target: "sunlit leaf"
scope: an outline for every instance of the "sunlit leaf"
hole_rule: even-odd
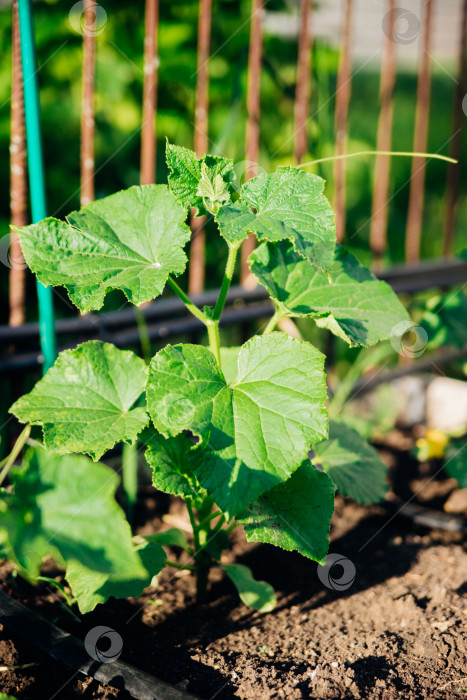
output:
[[[20,422],[43,426],[45,445],[61,453],[80,452],[86,453],[97,459],[118,442],[132,443],[149,420],[144,408],[134,405],[144,390],[147,373],[145,362],[130,351],[119,350],[114,345],[95,341],[89,341],[72,350],[62,352],[53,366],[28,394],[20,398],[10,409]]]
[[[289,551],[298,551],[303,555],[319,562],[323,561],[328,551],[330,522],[334,508],[334,499],[335,485],[325,473],[319,471],[306,460],[285,483],[279,485],[264,494],[237,517],[237,521],[243,525],[248,542],[262,542],[272,544]]]
[[[214,501],[226,512],[234,514],[262,493],[288,478],[301,464],[316,436],[327,437],[326,389],[323,370],[324,356],[310,344],[288,337],[282,333],[274,333],[252,339],[239,350],[237,377],[233,384],[228,384],[212,353],[206,347],[191,345],[168,346],[157,354],[151,362],[147,387],[148,409],[157,430],[167,436],[176,436],[184,430],[190,430],[202,439],[202,447],[193,451],[195,474]]]
[[[339,491],[344,496],[349,496],[360,504],[376,503],[384,499],[388,487],[387,480],[387,467],[380,457],[377,451],[354,430],[343,423],[335,421],[330,421],[329,432],[329,439],[313,446],[315,456],[313,460],[315,464],[320,464],[331,478]]]
[[[146,185],[126,190],[95,201],[68,216],[68,223],[51,218],[18,230],[22,250],[27,263],[44,285],[64,286],[74,304],[83,312],[100,309],[107,291],[120,288],[132,303],[137,304],[151,300],[163,292],[169,274],[179,275],[184,271],[187,260],[183,248],[191,236],[191,231],[185,223],[186,212],[165,185]]]
[[[371,345],[389,337],[393,328],[402,321],[409,320],[408,314],[389,285],[379,280],[340,245],[336,249],[334,260],[329,270],[329,276],[301,257],[287,241],[274,244],[262,244],[250,256],[251,269],[262,285],[266,287],[271,297],[286,314],[297,317],[312,316],[319,326],[326,328],[351,345]]]
[[[259,581],[254,578],[250,569],[244,565],[238,564],[223,564],[223,568],[235,586],[243,603],[257,611],[263,613],[270,612],[275,608],[277,603],[275,591],[271,585],[264,581]]]
[[[319,177],[292,167],[279,167],[274,174],[261,174],[251,179],[242,187],[239,201],[222,207],[216,217],[221,233],[227,241],[234,243],[246,238],[249,233],[255,233],[260,241],[276,241],[287,239],[291,241],[295,250],[299,255],[322,269],[327,269],[332,264],[336,238],[333,210],[324,194],[324,181]]]

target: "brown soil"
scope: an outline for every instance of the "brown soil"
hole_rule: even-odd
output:
[[[168,569],[159,578],[159,587],[148,589],[139,600],[110,601],[89,615],[73,618],[47,584],[35,589],[12,575],[10,565],[2,565],[0,576],[4,590],[82,639],[90,628],[102,623],[120,632],[124,644],[121,658],[206,700],[234,698],[261,700],[268,698],[308,698],[377,700],[467,697],[467,657],[464,639],[467,622],[467,560],[462,535],[421,529],[376,507],[360,507],[338,498],[333,522],[330,551],[349,557],[357,569],[354,584],[342,593],[327,589],[318,578],[316,563],[266,545],[247,545],[238,531],[232,557],[250,566],[257,577],[267,580],[278,590],[278,607],[272,614],[258,615],[240,604],[232,585],[215,571],[206,604],[195,603],[193,578]],[[125,694],[80,677],[0,627],[0,662],[5,666],[35,663],[29,668],[0,672],[0,691],[23,699],[126,698]],[[175,519],[185,517],[178,502],[149,493],[140,512],[142,529],[147,532],[160,524],[159,514],[168,508]],[[406,497],[435,471],[437,467],[417,469],[413,463],[404,461],[404,473],[395,472],[394,479],[399,496]],[[430,507],[441,508],[455,485],[442,477],[430,482]],[[57,574],[50,564],[47,576]]]

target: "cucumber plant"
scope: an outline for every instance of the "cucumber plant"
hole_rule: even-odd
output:
[[[242,565],[226,563],[222,553],[228,546],[228,535],[236,525],[242,525],[248,541],[269,543],[324,563],[336,488],[361,503],[380,500],[386,491],[385,468],[374,449],[354,431],[334,419],[329,428],[324,355],[309,343],[275,330],[282,318],[308,317],[352,346],[368,346],[389,337],[392,328],[409,318],[393,291],[336,242],[334,218],[321,178],[294,167],[280,167],[276,172],[252,178],[237,191],[232,160],[210,155],[198,158],[190,150],[167,144],[168,185],[136,186],[96,201],[69,215],[65,221],[49,218],[18,230],[25,261],[43,284],[64,286],[72,302],[84,313],[100,309],[108,291],[119,288],[134,305],[153,300],[169,287],[206,328],[208,345],[170,344],[156,353],[148,365],[133,352],[94,340],[61,353],[51,370],[10,409],[21,423],[42,426],[44,447],[38,447],[25,466],[12,472],[13,489],[1,493],[0,545],[24,575],[37,576],[42,558],[48,553],[57,558],[82,612],[111,596],[136,596],[166,564],[195,571],[200,597],[206,588],[210,567],[221,566],[237,588],[243,601],[259,611],[271,610],[275,603],[274,591]],[[132,542],[129,527],[113,500],[115,477],[106,466],[69,453],[83,453],[96,461],[117,444],[137,442],[144,448],[155,488],[185,499],[193,532],[192,547],[183,533],[174,529]],[[241,243],[253,233],[259,245],[249,258],[252,272],[270,295],[276,310],[262,332],[238,348],[221,348],[219,326]],[[227,247],[225,273],[215,307],[199,309],[175,281],[188,264],[184,248],[191,236],[187,218],[191,208],[214,219]],[[187,563],[166,560],[161,545],[181,546],[191,557]]]

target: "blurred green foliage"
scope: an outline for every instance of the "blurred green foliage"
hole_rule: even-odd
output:
[[[143,66],[144,2],[131,3],[114,0],[102,4],[97,48],[96,141],[96,195],[100,197],[138,183]],[[61,0],[38,0],[34,3],[49,213],[61,217],[79,205],[79,118],[81,87],[82,36],[70,25],[69,12],[74,3]],[[250,0],[213,0],[210,76],[210,151],[244,161],[244,147]],[[195,89],[198,3],[194,0],[160,2],[159,65],[157,181],[165,183],[167,174],[164,157],[165,139],[192,148]],[[297,41],[265,35],[261,82],[261,138],[260,165],[268,170],[292,160]],[[334,99],[338,59],[337,50],[317,39],[313,48],[308,160],[333,154],[334,148]],[[367,262],[374,158],[369,156],[347,161],[347,240],[362,262]],[[5,164],[0,173],[0,247],[6,248],[9,216],[9,180],[8,163],[11,74],[11,7],[1,6],[0,13],[0,160]],[[369,69],[359,70],[353,76],[349,131],[349,150],[375,149],[379,100],[379,66],[371,64]],[[422,252],[425,257],[440,256],[444,206],[446,163],[430,161],[427,170]],[[404,239],[411,158],[392,159],[388,261],[397,262],[404,259]],[[440,69],[434,64],[429,150],[446,153],[451,132],[451,108],[455,82],[445,73],[456,69],[452,66]],[[396,82],[393,139],[394,150],[412,149],[416,85],[416,74],[401,71]],[[219,284],[223,259],[223,244],[212,229],[208,231],[207,277],[210,287]],[[467,245],[466,217],[467,199],[463,195],[459,208],[456,251]],[[283,0],[268,0],[268,12],[292,11],[292,4]],[[28,319],[36,316],[33,279],[29,274]],[[326,163],[316,171],[329,180],[328,195],[332,196],[332,164]],[[56,296],[58,315],[71,314],[63,293]],[[1,298],[6,300],[8,279],[3,273],[0,290]],[[111,296],[106,309],[122,305],[121,296]],[[0,323],[7,319],[7,303],[2,305]]]

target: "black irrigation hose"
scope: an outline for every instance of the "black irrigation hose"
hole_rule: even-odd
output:
[[[73,335],[75,340],[62,343],[59,350],[75,346],[78,338],[78,342],[95,338],[111,342],[120,347],[139,343],[140,338],[134,308],[128,308],[121,311],[87,315],[75,318],[58,320],[56,326],[57,336]],[[451,287],[467,280],[467,263],[457,259],[446,261],[429,261],[414,265],[395,266],[377,275],[390,284],[397,293],[410,293],[432,287]],[[201,323],[196,318],[186,317],[186,310],[180,299],[171,297],[153,302],[141,310],[149,329],[149,337],[153,342],[203,330]],[[37,350],[23,352],[17,347],[16,352],[7,354],[0,358],[0,374],[37,368],[41,362],[41,356],[38,349],[39,327],[37,323],[28,323],[18,327],[0,326],[0,347],[6,348],[10,345],[36,344]],[[265,289],[260,286],[250,291],[236,285],[229,290],[226,302],[232,306],[227,308],[221,320],[222,325],[250,322],[271,315],[273,308]],[[193,297],[193,301],[199,306],[214,305],[219,290],[209,290]],[[437,357],[436,362],[447,362],[450,358],[449,352],[446,357]],[[409,371],[408,367],[399,371],[403,374]],[[416,370],[416,363],[409,370]],[[431,363],[428,357],[424,362]],[[455,358],[465,356],[461,354]]]
[[[424,358],[386,372],[382,372],[372,377],[362,377],[354,386],[349,398],[361,395],[373,389],[380,384],[389,382],[406,375],[425,371],[431,368],[434,364],[440,366],[467,357],[467,347],[460,349],[448,349],[433,353]],[[168,339],[188,333],[204,331],[204,325],[195,317],[186,319],[178,319],[148,326],[148,333],[151,341]],[[221,325],[232,325],[236,323],[249,322],[270,316],[272,307],[269,301],[255,306],[238,309],[227,310],[221,320]],[[41,362],[41,356],[39,350],[27,353],[16,353],[0,359],[0,374],[38,367]],[[126,347],[139,344],[139,333],[131,328],[118,333],[93,336],[114,344],[118,347]],[[59,346],[59,351],[76,346],[76,342]]]
[[[180,319],[162,324],[148,325],[148,333],[151,340],[161,340],[165,338],[180,335],[180,334],[199,331],[204,332],[204,325],[194,317],[190,317],[187,319]],[[273,305],[269,300],[263,303],[236,309],[227,309],[223,314],[220,320],[220,326],[226,326],[233,325],[240,323],[249,322],[271,316],[273,312]],[[124,346],[139,343],[139,332],[134,330],[129,330],[116,333],[111,337],[113,342],[118,346]]]
[[[467,345],[461,349],[443,349],[439,351],[430,353],[425,357],[416,361],[395,368],[386,372],[375,373],[373,377],[369,376],[363,377],[356,382],[349,397],[350,399],[357,396],[372,390],[377,386],[384,383],[388,383],[406,375],[429,370],[434,365],[443,365],[467,357]]]
[[[0,621],[19,635],[57,660],[80,673],[117,688],[126,690],[137,700],[191,700],[195,697],[119,660],[105,664],[92,660],[81,641],[72,635],[64,632],[0,590]],[[390,269],[378,276],[388,282],[397,293],[410,293],[433,287],[449,287],[467,280],[467,264],[460,261],[435,261],[412,266],[404,265]],[[120,311],[56,321],[57,335],[80,334],[100,337],[119,346],[131,345],[139,342],[139,332],[133,327],[111,333],[112,329],[137,325],[134,309]],[[178,297],[156,301],[142,309],[151,341],[202,330],[202,324],[195,318],[172,318],[186,311]],[[405,517],[416,523],[426,527],[467,533],[467,520],[461,516],[451,515],[414,504],[387,501],[380,505],[395,517]],[[265,301],[268,293],[261,287],[251,290],[233,286],[226,300],[233,305],[263,302],[255,306],[227,309],[222,320],[222,325],[230,325],[269,316],[272,312],[272,305]],[[0,326],[0,343],[8,344],[38,340],[39,330],[38,323],[29,323],[15,328]],[[0,361],[0,373],[34,367],[40,363],[39,352],[14,353]],[[428,357],[406,368],[399,368],[369,382],[365,388],[415,370],[429,367],[434,360]],[[213,305],[217,298],[218,290],[212,290],[193,298],[198,306]],[[436,364],[467,356],[466,349],[436,355]],[[150,323],[150,321],[171,318],[163,323]]]
[[[404,503],[398,500],[384,501],[378,505],[395,517],[404,517],[419,525],[432,529],[439,529],[452,532],[460,532],[467,533],[467,519],[460,515],[450,514],[413,503]]]
[[[431,260],[418,263],[397,265],[380,272],[375,272],[376,276],[390,284],[396,293],[412,293],[436,287],[447,288],[467,282],[467,263],[460,259]]]
[[[378,277],[391,285],[396,293],[411,293],[433,287],[449,287],[467,281],[467,263],[460,260],[427,261],[414,265],[399,265],[377,273]],[[91,313],[84,316],[56,321],[56,335],[108,333],[112,329],[137,325],[135,312],[132,307],[121,311],[97,314]],[[165,318],[169,318],[186,313],[186,309],[180,299],[171,297],[153,302],[141,309],[143,315],[147,323]],[[30,340],[39,341],[39,325],[35,323],[27,323],[17,327],[0,326],[0,344],[5,346]],[[234,286],[229,291],[226,303],[234,305],[265,301],[268,297],[266,290],[262,286],[248,291],[242,287]],[[218,290],[209,290],[193,297],[193,301],[197,306],[214,305],[218,295]]]
[[[204,332],[205,328],[201,321],[194,317],[182,318],[170,320],[161,323],[148,325],[148,333],[151,341],[169,339],[189,333]],[[273,308],[271,302],[267,301],[260,304],[239,308],[227,309],[221,319],[221,326],[247,322],[271,316]],[[40,350],[22,353],[16,353],[0,358],[0,374],[38,367],[41,362]],[[91,333],[86,339],[98,339],[115,344],[118,347],[126,347],[139,344],[140,340],[139,331],[135,328],[129,328],[115,333],[103,332]],[[70,347],[75,347],[77,342],[69,342],[58,347],[59,352]]]
[[[136,311],[131,307],[120,311],[101,313],[91,313],[73,318],[56,320],[56,335],[97,333],[127,326],[137,326]],[[177,297],[171,297],[157,300],[140,309],[147,323],[165,318],[172,318],[179,315],[186,315],[187,311],[182,301]],[[39,340],[39,323],[26,323],[18,327],[0,326],[0,343],[8,344],[22,342],[29,340]],[[258,287],[252,290],[247,290],[239,286],[230,288],[227,298],[227,304],[244,304],[266,300],[269,296],[263,287]],[[213,306],[217,300],[219,290],[211,290],[192,297],[193,302],[200,308],[206,305]]]
[[[172,686],[130,665],[118,660],[111,663],[100,663],[91,659],[82,641],[70,634],[65,632],[0,590],[0,622],[17,634],[58,661],[82,674],[118,689],[124,689],[136,700],[196,700],[195,696]],[[467,533],[467,519],[459,515],[452,515],[416,504],[396,500],[382,502],[379,506],[394,517],[404,517],[419,525],[432,529],[441,529],[446,531]]]
[[[82,674],[118,689],[126,690],[135,700],[195,700],[195,696],[170,685],[126,663],[117,660],[111,663],[101,663],[92,659],[87,652],[83,642],[74,636],[60,629],[0,590],[0,622],[17,634],[58,661]]]

